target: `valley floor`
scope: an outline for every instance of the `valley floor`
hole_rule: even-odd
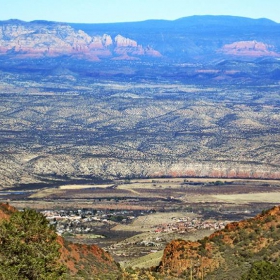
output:
[[[56,188],[41,188],[26,192],[23,190],[18,194],[14,191],[0,193],[3,202],[7,201],[12,205],[20,209],[27,208],[34,208],[43,212],[51,222],[56,225],[58,233],[63,235],[66,239],[80,243],[96,244],[110,252],[116,261],[120,262],[123,267],[148,267],[158,264],[166,244],[175,239],[194,240],[200,239],[224,227],[227,223],[255,216],[264,209],[280,204],[280,180],[254,180],[207,178],[156,178],[154,179],[117,180],[110,184],[86,185],[66,185]]]

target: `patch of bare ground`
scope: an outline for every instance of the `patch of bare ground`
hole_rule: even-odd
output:
[[[131,224],[125,225],[123,224],[115,226],[112,230],[121,230],[130,231],[149,232],[154,229],[154,227],[160,224],[166,224],[171,223],[176,219],[183,218],[187,216],[191,218],[197,217],[197,215],[193,213],[181,212],[165,212],[161,213],[156,213],[137,217]]]
[[[258,202],[258,203],[262,202],[266,202],[278,204],[280,203],[280,192],[263,192],[261,193],[248,193],[242,194],[222,195],[216,195],[212,196],[213,201],[225,202],[238,203],[243,203]]]

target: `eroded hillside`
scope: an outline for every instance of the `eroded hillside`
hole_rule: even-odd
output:
[[[68,81],[52,83],[53,76],[49,76],[43,85],[30,79],[23,86],[14,76],[5,75],[3,79],[9,83],[16,90],[27,91],[19,94],[1,94],[1,122],[0,185],[5,188],[22,184],[37,183],[52,185],[70,182],[91,182],[96,179],[136,178],[169,176],[239,178],[280,178],[279,167],[280,162],[279,153],[279,92],[276,86],[245,86],[241,88],[237,86],[202,86],[177,84],[105,83],[92,84],[86,79],[73,84],[73,89],[69,89]],[[61,88],[59,94],[57,86]]]
[[[179,277],[184,279],[192,274],[195,279],[233,279],[241,279],[241,275],[248,271],[252,263],[263,260],[279,264],[279,258],[280,234],[279,230],[280,226],[280,207],[278,206],[259,215],[251,219],[233,223],[227,225],[225,229],[214,233],[208,237],[196,242],[184,241],[180,240],[172,241],[165,249],[163,258],[157,270],[164,274]]]

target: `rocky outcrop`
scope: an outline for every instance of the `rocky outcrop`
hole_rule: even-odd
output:
[[[120,274],[120,270],[119,267],[110,254],[99,247],[95,245],[78,244],[67,241],[63,238],[59,236],[58,238],[58,242],[61,246],[60,251],[61,255],[60,259],[61,263],[65,265],[68,269],[68,274],[72,277],[80,277],[83,279],[99,279],[102,277],[105,279],[117,279]]]
[[[29,23],[18,21],[8,21],[0,24],[0,55],[13,55],[13,57],[24,58],[54,57],[66,55],[68,56],[99,61],[100,59],[109,58],[127,59],[129,57],[138,59],[145,56],[152,57],[161,57],[160,53],[150,47],[143,47],[134,40],[118,35],[114,38],[107,34],[91,36],[81,30],[74,30],[70,25],[59,23],[38,22]]]
[[[137,47],[137,42],[128,38],[126,38],[120,35],[117,35],[115,38],[116,47],[118,48],[119,47]]]
[[[225,54],[230,55],[239,56],[260,57],[268,56],[271,57],[279,57],[280,53],[278,53],[274,51],[275,47],[273,45],[269,45],[262,42],[254,41],[240,41],[224,45],[219,51]]]
[[[279,57],[280,53],[279,48],[280,44],[279,39],[275,34],[279,34],[280,25],[271,21],[219,16],[214,17],[203,16],[199,17],[192,17],[171,21],[126,23],[118,24],[69,24],[43,21],[25,22],[17,20],[13,20],[0,22],[0,55],[10,54],[12,58],[24,58],[51,57],[64,56],[96,61],[107,59],[122,60],[132,60],[146,58],[162,57],[166,61],[188,62],[199,61],[206,61],[224,58],[225,55],[254,58],[261,57]]]
[[[0,203],[0,220],[5,219],[9,219],[10,215],[13,214],[16,210],[17,212],[16,208],[15,208],[7,203]]]
[[[203,239],[195,242],[179,240],[174,240],[166,246],[160,265],[155,269],[166,276],[171,275],[185,279],[189,277],[194,277],[194,279],[208,279],[209,274],[214,279],[241,279],[241,275],[248,270],[247,262],[254,261],[260,261],[265,259],[272,261],[280,257],[277,249],[279,245],[280,205],[251,219],[228,224],[224,230],[218,231]]]

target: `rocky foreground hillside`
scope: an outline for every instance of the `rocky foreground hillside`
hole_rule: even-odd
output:
[[[89,245],[77,244],[69,242],[60,236],[57,236],[56,241],[60,246],[59,253],[60,255],[59,262],[65,269],[65,275],[59,278],[55,277],[50,279],[95,279],[114,280],[118,278],[120,274],[120,269],[109,253],[95,245]],[[17,211],[15,208],[7,204],[0,203],[0,222],[4,220],[10,219],[11,215]],[[8,265],[3,258],[6,253],[3,248],[7,245],[3,245],[5,234],[2,230],[0,236],[0,270],[5,269],[6,264],[6,271],[10,269],[7,265]],[[34,240],[34,247],[40,251],[40,242],[45,243],[49,243],[45,239],[36,232],[32,232],[31,240]],[[26,244],[26,247],[20,249],[28,251],[28,246],[32,246],[32,241],[25,236],[29,228],[25,228],[26,232],[22,232],[22,237],[21,241],[25,240]],[[16,260],[22,256],[22,251],[14,249],[14,253],[18,252],[18,254],[15,258],[13,265],[21,266],[21,260]],[[42,276],[30,276],[30,278],[21,278],[24,279],[43,279]],[[26,260],[27,264],[29,262],[32,267],[36,268],[31,258],[30,260]],[[11,245],[16,244],[17,240],[15,235],[15,238],[12,237],[12,241]],[[33,223],[30,219],[30,225],[26,222],[29,227],[33,229]],[[38,257],[37,262],[41,261]],[[40,241],[38,246],[38,237]],[[4,280],[9,278],[0,278]],[[33,252],[29,249],[29,253]],[[44,233],[38,233],[42,235]]]
[[[65,241],[61,236],[56,239],[61,248],[59,250],[61,255],[59,261],[66,269],[67,279],[124,279],[128,280],[137,279],[206,279],[256,279],[254,278],[246,278],[251,266],[255,269],[265,266],[270,268],[265,275],[271,275],[280,270],[279,266],[280,262],[280,205],[269,210],[263,212],[254,218],[228,224],[225,229],[215,232],[209,236],[195,242],[180,240],[174,240],[166,246],[161,262],[157,267],[146,269],[121,269],[112,258],[109,253],[94,245],[88,245],[76,244]],[[2,221],[10,218],[17,210],[7,204],[0,204],[0,215]],[[31,234],[39,249],[41,243],[37,244],[38,236],[32,230]],[[0,269],[2,269],[5,262],[0,258]],[[5,237],[5,233],[1,231],[1,243]],[[5,254],[1,250],[7,245],[3,245],[4,247],[0,247],[0,255]],[[9,238],[8,241],[16,242],[17,235],[14,240]],[[278,279],[276,274],[276,278],[272,275],[270,279]],[[24,233],[21,238],[27,238]],[[30,247],[30,243],[30,238],[27,243]],[[28,225],[33,229],[33,224]]]
[[[109,253],[105,251],[99,247],[95,245],[76,244],[68,241],[59,236],[58,241],[61,246],[61,256],[60,261],[66,266],[68,270],[68,275],[70,275],[71,279],[108,279],[114,280],[118,278],[121,274],[120,268]]]
[[[259,261],[267,261],[271,263],[280,265],[280,205],[259,215],[251,219],[233,223],[227,225],[225,229],[214,233],[210,236],[196,242],[185,241],[181,240],[175,240],[166,246],[160,265],[155,269],[162,274],[177,277],[184,279],[192,275],[193,279],[238,279],[249,270],[252,264]]]

